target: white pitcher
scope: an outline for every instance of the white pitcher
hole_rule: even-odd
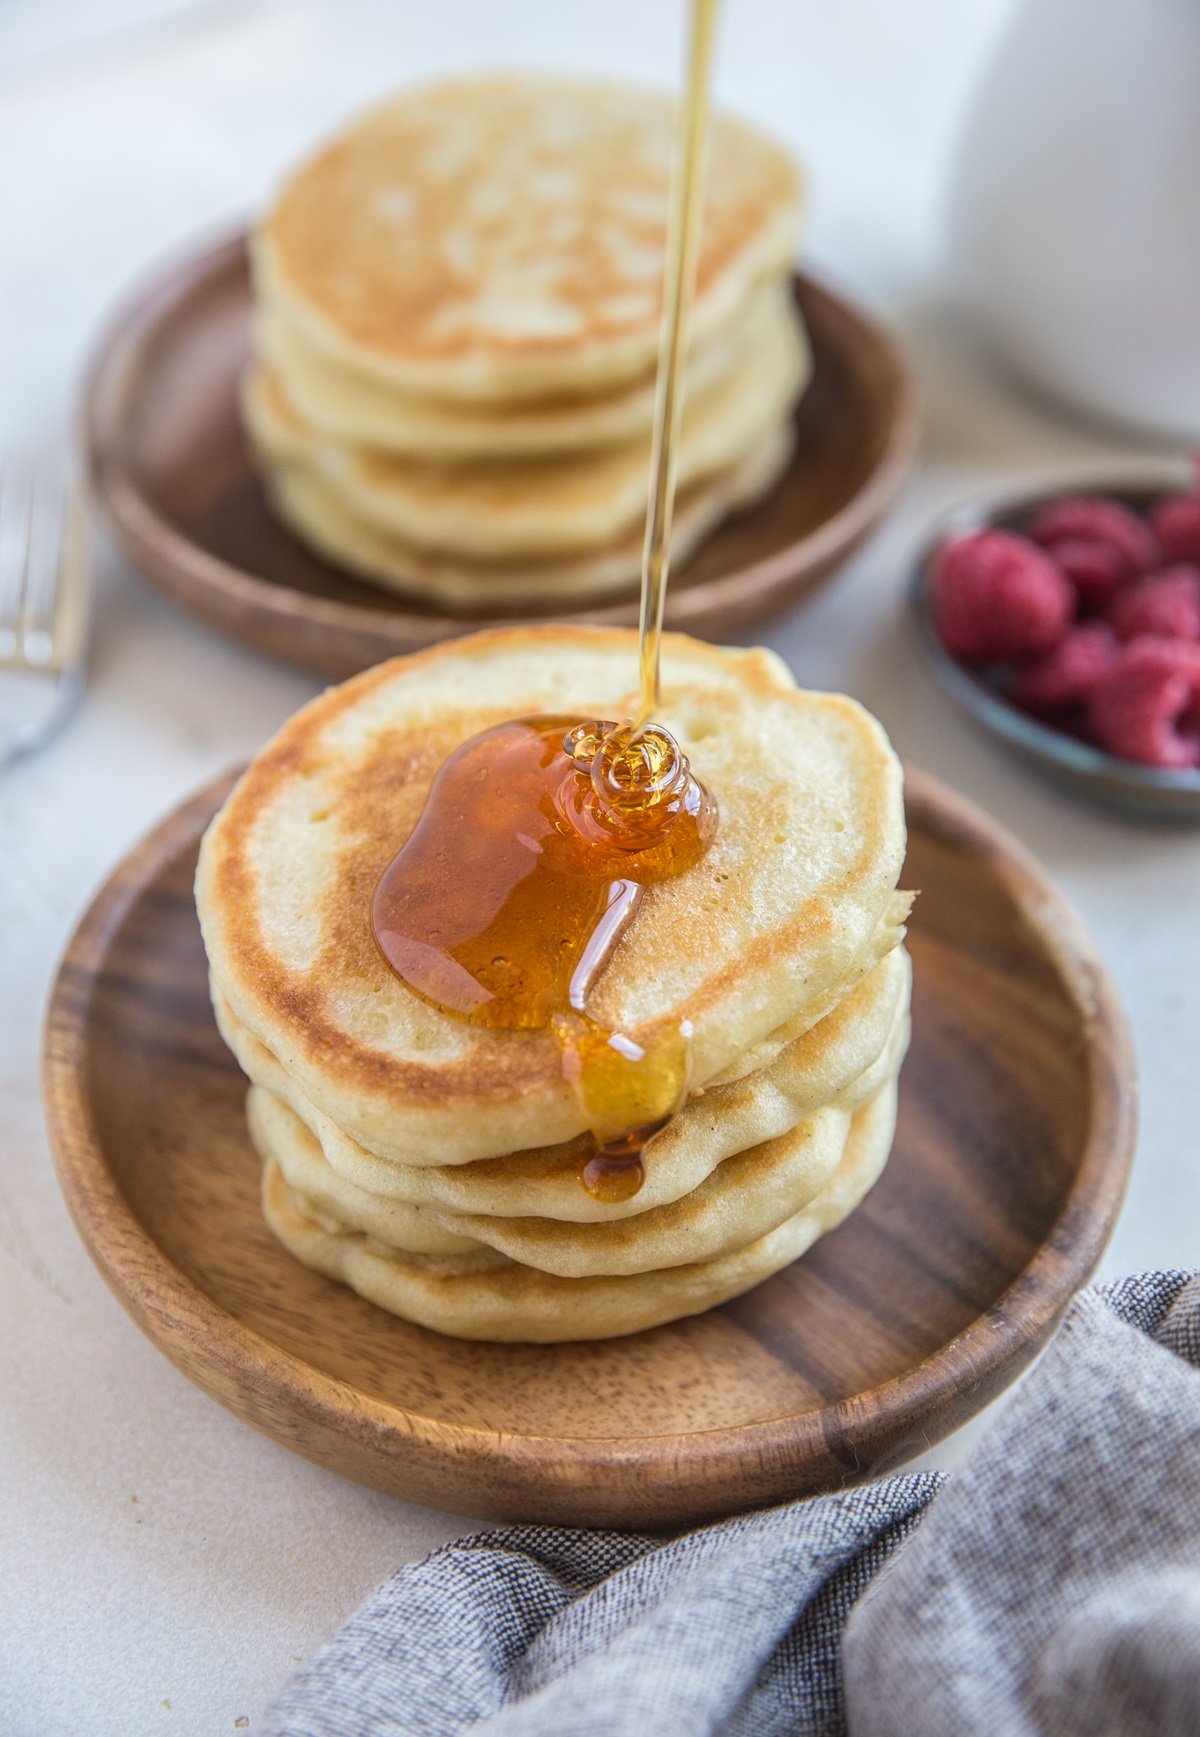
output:
[[[1091,412],[1165,433],[1200,440],[1200,0],[1022,0],[991,68],[965,132],[950,194],[950,271],[987,334],[1022,374]]]

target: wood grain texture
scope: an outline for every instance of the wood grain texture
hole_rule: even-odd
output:
[[[347,576],[309,553],[273,518],[247,458],[237,408],[237,382],[249,354],[251,298],[244,239],[240,236],[186,260],[138,292],[101,341],[84,390],[82,422],[93,488],[133,566],[181,604],[254,647],[337,678],[476,626],[536,616],[468,617],[420,607]],[[719,640],[790,605],[833,571],[879,521],[898,489],[916,445],[917,419],[909,373],[891,337],[864,313],[807,277],[798,277],[795,291],[812,340],[815,375],[797,410],[797,456],[770,498],[724,526],[673,574],[666,609],[667,626]],[[555,619],[637,624],[637,596],[611,605],[561,612]]]
[[[904,884],[921,889],[910,936],[915,972],[913,1047],[904,1070],[897,1145],[885,1174],[862,1208],[790,1269],[710,1314],[620,1340],[572,1346],[492,1346],[455,1341],[399,1321],[293,1262],[268,1234],[258,1208],[258,1168],[243,1122],[244,1082],[213,1027],[191,884],[199,833],[229,787],[223,780],[177,811],[120,865],[85,916],[64,957],[50,1006],[45,1044],[45,1099],[61,1185],[82,1236],[105,1279],[142,1329],[191,1378],[241,1417],[301,1454],[373,1487],[457,1512],[532,1520],[644,1527],[671,1526],[835,1486],[900,1464],[973,1414],[1031,1359],[1095,1264],[1119,1208],[1135,1138],[1133,1066],[1123,1018],[1086,935],[1035,864],[970,806],[917,773],[908,778],[910,849]]]

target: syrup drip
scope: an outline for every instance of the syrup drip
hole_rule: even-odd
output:
[[[645,886],[685,871],[703,855],[716,825],[715,808],[667,730],[538,716],[503,723],[472,738],[453,753],[435,777],[417,826],[377,883],[371,923],[378,947],[392,970],[423,999],[477,1024],[515,1030],[552,1029],[560,1045],[564,1070],[597,1145],[580,1166],[580,1181],[597,1199],[626,1199],[641,1186],[643,1146],[679,1108],[688,1086],[690,1030],[671,1028],[646,1048],[596,1022],[587,1011],[588,995],[641,901]]]

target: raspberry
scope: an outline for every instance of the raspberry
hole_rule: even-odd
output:
[[[1170,562],[1184,561],[1200,563],[1200,495],[1175,495],[1159,501],[1151,511],[1151,522],[1161,545],[1164,557]]]
[[[947,541],[937,553],[932,576],[935,622],[943,643],[952,654],[970,663],[987,664],[1034,657],[1051,649],[1064,635],[1074,610],[1072,588],[1054,563],[1025,539],[998,530],[985,530]]]
[[[1156,537],[1144,520],[1115,500],[1098,496],[1062,497],[1041,509],[1031,522],[1029,533],[1034,542],[1053,551],[1063,541],[1080,539],[1107,544],[1124,562],[1123,578],[1151,569],[1160,560]]]
[[[1033,713],[1050,713],[1088,699],[1117,656],[1117,641],[1112,629],[1104,622],[1090,622],[1071,630],[1055,648],[1022,670],[1012,690],[1014,702]]]
[[[1075,588],[1084,603],[1099,609],[1104,607],[1128,575],[1128,563],[1122,551],[1113,544],[1090,537],[1073,537],[1054,542],[1050,548],[1053,558]]]
[[[1109,616],[1118,636],[1125,641],[1148,635],[1191,642],[1200,641],[1200,568],[1178,563],[1146,577],[1121,592],[1112,603]]]
[[[1122,646],[1114,662],[1093,693],[1090,710],[1091,722],[1098,744],[1122,758],[1164,768],[1183,769],[1200,766],[1200,650],[1174,640],[1146,636]]]

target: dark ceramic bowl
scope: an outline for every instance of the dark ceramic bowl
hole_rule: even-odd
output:
[[[1200,823],[1200,771],[1168,772],[1123,760],[1046,725],[1011,704],[998,687],[951,656],[940,641],[933,621],[930,578],[934,556],[946,537],[991,527],[1017,532],[1024,530],[1037,510],[1066,493],[1100,493],[1142,512],[1162,494],[1192,487],[1191,473],[1184,467],[1164,468],[1154,479],[1073,479],[1039,491],[975,501],[957,508],[939,522],[917,557],[910,587],[910,616],[920,648],[941,684],[972,718],[1028,765],[1076,795],[1133,818],[1152,821]]]

